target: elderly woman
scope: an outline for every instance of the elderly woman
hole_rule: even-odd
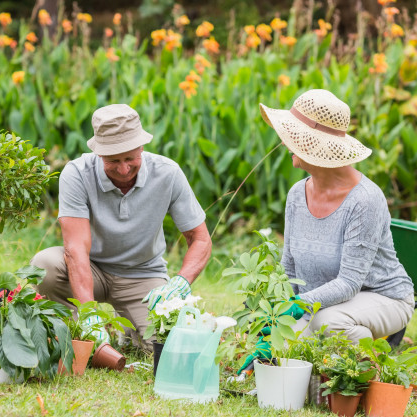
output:
[[[293,186],[289,192],[286,205],[284,243],[282,262],[290,279],[296,277],[305,281],[306,285],[295,288],[297,294],[308,303],[321,302],[321,308],[309,325],[310,332],[316,330],[327,324],[327,331],[344,331],[348,338],[354,342],[368,336],[377,338],[395,333],[405,327],[414,312],[414,292],[412,282],[397,258],[390,229],[390,215],[385,197],[380,188],[351,165],[368,157],[372,151],[346,133],[350,122],[350,108],[327,90],[310,90],[299,97],[289,111],[272,109],[260,104],[263,119],[276,131],[283,143],[292,155],[293,166],[307,171],[310,175]],[[306,324],[307,314],[297,322],[297,328],[303,328]]]

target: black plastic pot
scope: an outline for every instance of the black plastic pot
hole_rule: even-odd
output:
[[[153,354],[154,356],[153,371],[155,377],[159,361],[164,344],[163,343],[153,342]]]

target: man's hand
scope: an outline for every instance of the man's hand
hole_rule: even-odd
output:
[[[255,352],[247,357],[244,363],[241,368],[237,372],[237,376],[252,362],[256,359],[261,358],[267,359],[271,359],[271,350],[269,342],[263,340],[264,336],[271,335],[271,327],[265,327],[261,332],[263,336],[261,336],[255,346]]]
[[[296,304],[294,303],[289,309],[282,314],[283,315],[289,315],[293,317],[297,320],[298,320],[307,312],[304,310]],[[300,300],[300,298],[297,294],[295,297],[291,297],[289,301]]]
[[[187,295],[191,294],[191,288],[189,283],[182,275],[177,275],[169,280],[167,284],[157,287],[150,291],[143,300],[142,302],[149,302],[148,309],[153,310],[156,304],[162,300],[168,300],[176,297],[180,297],[183,299],[185,299]]]
[[[102,319],[97,315],[92,315],[85,320],[81,325],[83,329],[82,337],[87,335],[92,336],[95,340],[95,345],[97,346],[105,342],[109,343],[110,339],[109,335],[102,324]]]

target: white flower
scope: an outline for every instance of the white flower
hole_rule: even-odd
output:
[[[163,315],[167,318],[171,317],[170,316],[171,311],[173,310],[169,302],[170,301],[163,301],[165,302],[156,304],[155,308],[155,312],[158,316],[162,316]]]
[[[200,296],[196,296],[188,295],[184,301],[185,301],[185,305],[191,307],[195,307],[198,301],[202,299]]]
[[[272,229],[269,227],[265,229],[260,229],[259,232],[265,236],[267,237],[272,233]]]
[[[205,313],[201,315],[201,319],[202,327],[211,331],[213,331],[215,326],[215,317],[211,314],[207,312],[205,312]]]
[[[196,321],[193,315],[190,314],[186,314],[186,326],[194,326],[194,325]]]
[[[182,299],[178,297],[176,297],[168,301],[166,302],[168,302],[171,309],[171,311],[178,310],[179,310],[185,305],[185,301]]]

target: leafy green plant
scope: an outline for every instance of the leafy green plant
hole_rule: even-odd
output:
[[[284,314],[295,305],[309,313],[315,314],[320,309],[320,303],[309,304],[301,300],[295,299],[295,294],[292,285],[305,285],[304,281],[297,279],[290,279],[285,273],[284,268],[279,261],[279,250],[277,244],[258,231],[254,231],[262,240],[261,244],[242,254],[239,259],[241,267],[226,268],[223,272],[223,276],[239,275],[240,277],[234,280],[231,285],[232,290],[245,296],[244,308],[236,312],[232,317],[236,319],[239,331],[243,336],[247,331],[247,342],[252,342],[256,340],[261,330],[268,326],[272,331],[262,339],[270,344],[272,358],[276,358],[279,365],[279,358],[291,357],[292,351],[291,345],[295,342],[302,331],[295,333],[292,328],[296,323],[296,319],[290,315]]]
[[[332,354],[327,360],[326,357],[320,371],[330,379],[320,386],[326,390],[321,394],[324,396],[337,392],[345,396],[355,396],[361,392],[368,388],[370,380],[375,377],[377,370],[367,356],[362,347],[353,344],[349,344],[344,348],[344,352],[340,354]]]
[[[70,331],[72,341],[73,340],[92,340],[96,342],[96,338],[93,332],[99,332],[105,327],[110,327],[123,333],[125,332],[124,327],[127,327],[135,330],[135,328],[131,322],[126,317],[115,316],[113,311],[107,311],[101,308],[100,307],[97,301],[91,301],[84,303],[80,303],[79,300],[72,298],[67,298],[77,309],[76,318],[72,315],[66,318],[66,323]],[[95,317],[98,316],[101,320],[100,324],[91,319],[91,324],[87,324],[91,318]]]
[[[62,304],[44,299],[33,289],[32,285],[38,285],[45,275],[45,271],[34,266],[25,266],[14,273],[4,272],[0,274],[0,288],[5,288],[0,295],[0,367],[11,376],[15,378],[22,373],[26,379],[33,373],[53,377],[57,371],[59,358],[68,369],[72,368],[73,352],[69,330],[63,320],[71,315],[70,310]]]
[[[1,178],[0,187],[0,232],[1,234],[6,223],[11,227],[15,229],[20,229],[26,227],[28,223],[39,217],[38,208],[41,202],[41,197],[50,179],[54,177],[55,173],[51,173],[43,158],[45,150],[34,147],[27,141],[22,140],[13,133],[0,133],[0,174]]]
[[[359,340],[359,344],[375,365],[377,369],[377,377],[380,382],[390,383],[399,385],[403,385],[407,388],[409,387],[412,376],[416,369],[417,363],[417,358],[416,347],[411,347],[398,354],[394,354],[390,355],[391,347],[387,341],[381,338],[374,340],[370,337]]]

